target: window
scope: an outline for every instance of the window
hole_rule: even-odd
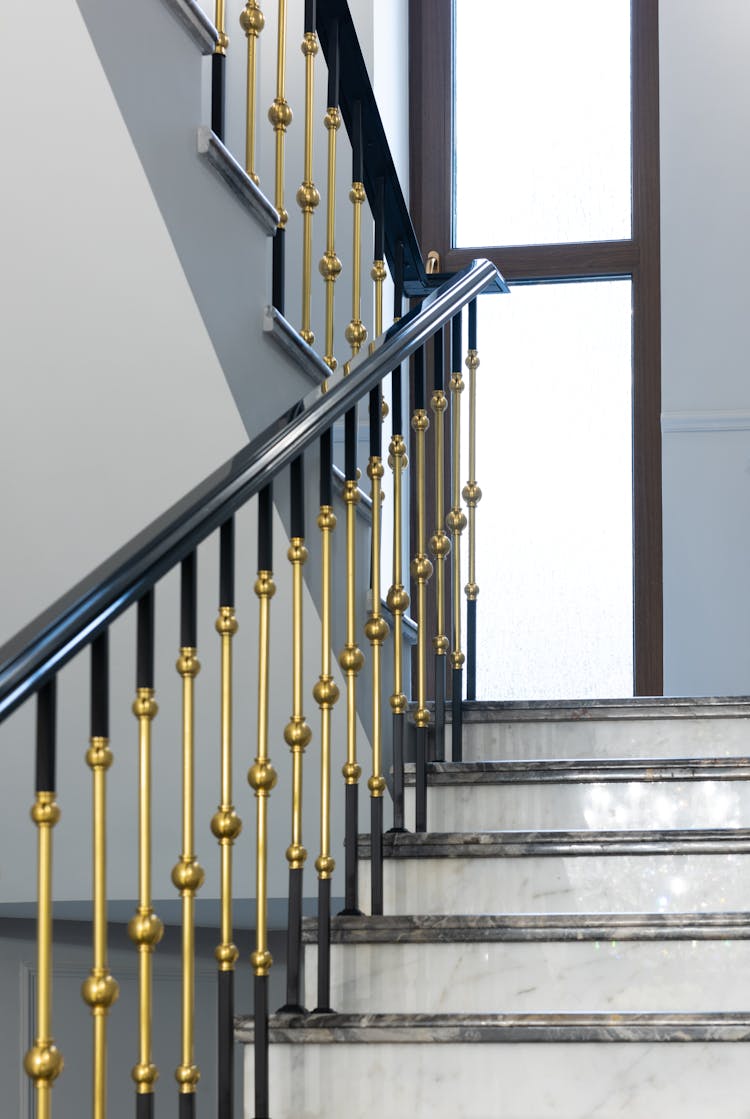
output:
[[[410,0],[412,138],[411,207],[423,249],[440,252],[442,271],[455,271],[480,255],[494,260],[510,285],[624,280],[620,293],[630,288],[632,301],[632,486],[634,694],[662,693],[661,489],[658,129],[658,0],[476,0]]]

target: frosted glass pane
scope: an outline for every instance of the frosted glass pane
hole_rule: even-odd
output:
[[[630,0],[455,0],[456,25],[455,82],[455,242],[458,246],[535,244],[630,238],[631,223]]]
[[[484,495],[477,510],[478,653],[477,697],[503,699],[617,697],[633,695],[631,281],[514,287],[510,296],[483,297],[479,303],[478,438],[477,479]]]

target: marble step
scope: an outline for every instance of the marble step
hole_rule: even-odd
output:
[[[649,699],[536,702],[466,702],[463,719],[463,761],[541,758],[632,757],[648,758],[725,757],[747,755],[750,742],[750,699]],[[450,759],[450,727],[446,737],[446,757]]]
[[[750,1041],[750,1014],[690,1015],[330,1015],[270,1020],[270,1113],[277,1119],[329,1119],[333,1116],[366,1119],[498,1119],[584,1119],[588,1116],[648,1119],[664,1114],[696,1119],[718,1114],[723,1119],[747,1119],[746,1084],[747,1051],[743,1045],[716,1043]],[[239,1019],[237,1038],[245,1044],[246,1099],[252,1100],[253,1057],[251,1020]]]
[[[549,829],[594,828],[642,829],[654,825],[665,828],[750,826],[750,756],[732,758],[648,759],[553,759],[428,763],[427,828],[436,832],[502,828]],[[405,801],[406,827],[414,829],[415,765],[409,764],[405,771]]]
[[[615,914],[597,917],[509,918],[502,916],[419,918],[338,918],[333,921],[331,956],[331,1006],[344,1013],[492,1013],[501,1010],[505,1013],[646,1012],[742,1011],[750,1005],[750,914],[685,914],[626,917]],[[315,1006],[317,987],[316,922],[307,921],[304,929],[306,1006]]]
[[[384,836],[384,912],[388,914],[541,913],[610,913],[741,911],[747,906],[749,893],[745,882],[750,864],[743,859],[750,851],[750,831],[739,829],[630,831],[565,831],[393,834]],[[370,907],[370,836],[359,836],[359,907],[367,913]]]

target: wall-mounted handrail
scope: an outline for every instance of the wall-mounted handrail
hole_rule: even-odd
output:
[[[478,295],[489,288],[507,290],[495,264],[479,259],[428,295],[420,308],[414,310],[377,340],[373,352],[354,361],[349,375],[332,374],[326,393],[314,390],[206,479],[0,648],[0,720],[4,719],[105,628],[197,546],[356,403]]]

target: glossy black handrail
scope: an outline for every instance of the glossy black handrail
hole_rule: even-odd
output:
[[[332,374],[326,394],[315,389],[189,493],[0,648],[0,722],[4,719],[95,637],[224,522],[348,410],[476,296],[492,285],[508,290],[494,263],[479,259],[453,277],[375,342],[375,351],[354,361],[350,375]]]

